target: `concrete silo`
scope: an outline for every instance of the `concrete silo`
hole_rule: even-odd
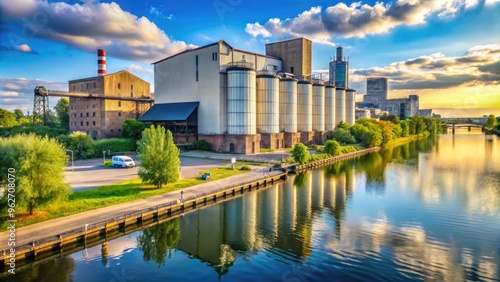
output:
[[[318,81],[313,84],[312,89],[313,95],[312,128],[315,133],[314,143],[318,144],[323,144],[326,142],[325,125],[325,87],[323,82]]]
[[[222,142],[222,151],[233,152],[255,153],[260,151],[260,135],[257,135],[256,118],[256,74],[252,64],[239,62],[226,68],[227,74],[227,135]]]
[[[336,123],[335,122],[335,98],[336,100],[335,93],[335,86],[329,85],[328,84],[325,88],[325,129],[327,132],[327,139],[329,139],[331,134],[330,131],[332,131],[335,127]]]
[[[300,133],[300,141],[305,144],[309,144],[313,143],[314,133],[312,130],[312,99],[313,101],[312,92],[312,83],[308,81],[302,80],[297,83],[297,128]]]
[[[351,89],[347,89],[346,92],[346,109],[345,113],[346,123],[351,124],[351,125],[355,123],[355,90]]]
[[[279,111],[279,121],[280,123],[279,128],[281,132],[284,132],[285,146],[289,148],[293,147],[296,143],[300,142],[300,134],[297,127],[297,79],[293,78],[282,78],[280,81],[280,93],[279,102],[280,106]]]
[[[279,100],[280,96],[279,89],[280,84],[278,76],[269,72],[263,72],[258,74],[256,79],[257,87],[257,131],[261,136],[261,147],[275,149],[283,148],[284,144],[284,140],[283,139],[284,133],[280,133],[279,122],[280,115],[279,114],[279,106],[280,108]]]
[[[345,117],[346,99],[346,92],[345,88],[338,87],[337,89],[336,87],[335,104],[335,110],[336,108],[335,115],[335,121],[337,124],[341,121],[347,122],[346,121]]]

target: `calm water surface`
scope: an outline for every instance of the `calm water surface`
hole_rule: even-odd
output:
[[[486,136],[478,132],[457,131],[456,135],[443,135],[438,138],[414,142],[348,161],[290,177],[288,181],[267,189],[247,194],[240,198],[190,213],[185,216],[109,242],[109,254],[103,256],[100,245],[62,258],[29,266],[18,273],[13,281],[288,281],[397,281],[406,280],[429,281],[500,281],[500,138],[493,136]]]

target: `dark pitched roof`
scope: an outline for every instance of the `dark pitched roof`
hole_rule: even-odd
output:
[[[137,120],[147,122],[164,121],[182,121],[187,119],[199,105],[199,102],[181,102],[177,103],[169,103],[155,104],[145,113]]]

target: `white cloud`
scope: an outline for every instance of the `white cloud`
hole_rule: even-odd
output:
[[[397,0],[396,2],[386,3],[378,2],[372,6],[358,2],[347,5],[343,2],[325,8],[319,7],[313,7],[293,18],[283,20],[276,18],[271,18],[264,25],[257,22],[247,24],[245,29],[247,33],[253,36],[284,38],[304,36],[318,43],[331,44],[332,36],[355,37],[362,38],[368,35],[386,33],[398,26],[408,26],[424,24],[429,16],[434,15],[445,17],[455,16],[460,10],[473,8],[478,6],[479,0]],[[490,1],[500,1],[498,0],[486,0]]]
[[[15,109],[20,109],[26,113],[27,111],[32,112],[33,106],[34,88],[37,86],[44,86],[48,89],[55,90],[59,90],[68,91],[68,82],[57,82],[40,79],[31,80],[24,78],[0,78],[0,96],[1,108],[11,111]],[[51,97],[49,100],[49,106],[51,107],[55,106],[59,98]]]
[[[488,45],[480,45],[472,47],[462,56],[449,57],[441,53],[432,54],[409,59],[404,61],[396,62],[384,67],[374,67],[366,69],[355,69],[351,70],[350,81],[358,85],[365,82],[367,77],[374,76],[380,76],[389,78],[392,89],[426,89],[447,88],[461,86],[496,85],[500,84],[500,44],[490,44]]]
[[[495,5],[496,3],[500,3],[500,0],[485,0],[485,5],[488,6]]]
[[[139,65],[131,64],[125,69],[128,71],[134,73],[146,73],[153,74],[154,72],[153,68],[145,68]]]
[[[129,12],[125,11],[115,2],[107,3],[100,3],[86,0],[83,4],[70,4],[62,2],[53,2],[30,0],[0,0],[0,10],[9,12],[8,21],[23,21],[23,19],[31,19],[35,17],[40,20],[31,32],[34,36],[62,43],[78,49],[93,52],[100,47],[106,49],[109,55],[121,58],[151,62],[179,52],[189,47],[194,47],[182,41],[175,41],[146,17],[139,17]],[[18,7],[21,3],[27,6]]]

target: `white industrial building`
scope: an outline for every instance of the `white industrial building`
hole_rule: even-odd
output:
[[[155,105],[139,119],[162,124],[173,132],[177,143],[190,142],[201,139],[208,141],[215,152],[258,153],[261,147],[275,149],[290,147],[299,142],[307,144],[316,143],[321,144],[325,142],[336,124],[342,120],[351,124],[355,122],[354,90],[335,87],[321,80],[311,79],[311,41],[304,38],[299,38],[266,45],[266,55],[235,49],[223,40],[209,45],[184,51],[154,63],[155,89]]]

